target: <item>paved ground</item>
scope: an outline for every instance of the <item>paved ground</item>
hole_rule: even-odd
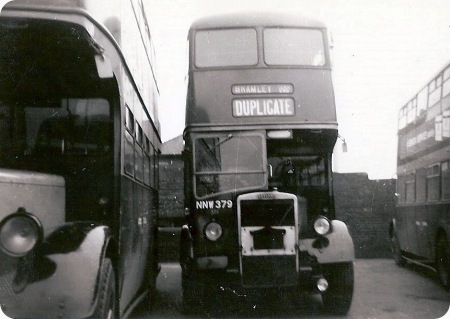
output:
[[[399,319],[403,318],[434,319],[443,317],[449,309],[450,303],[450,294],[443,289],[439,284],[434,273],[413,265],[408,265],[403,268],[397,267],[391,259],[368,259],[355,261],[355,291],[351,310],[347,316],[337,318],[380,319]],[[272,295],[255,301],[239,303],[235,300],[219,303],[196,317],[201,318],[302,318],[325,318],[330,319],[335,317],[323,314],[321,310],[321,300],[319,296],[288,297]],[[132,319],[157,318],[184,318],[180,311],[181,305],[180,268],[174,263],[164,263],[158,281],[158,293],[152,313],[138,312],[133,314]]]

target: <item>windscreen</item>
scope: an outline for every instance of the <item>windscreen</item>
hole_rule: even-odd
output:
[[[247,28],[245,29],[211,30],[197,31],[195,38],[195,65],[200,68],[210,67],[239,66],[254,65],[258,63],[257,45],[257,37],[255,29]]]
[[[263,142],[263,136],[258,134],[233,134],[229,134],[211,135],[195,138],[194,142],[195,188],[196,195],[200,198],[215,194],[246,189],[253,189],[265,185],[266,164],[265,163],[265,150]]]

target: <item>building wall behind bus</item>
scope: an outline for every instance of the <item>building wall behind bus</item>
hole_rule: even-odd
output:
[[[356,258],[390,258],[391,254],[388,229],[389,221],[393,215],[395,207],[395,179],[377,180],[369,180],[367,173],[333,173],[336,214],[336,218],[345,222],[348,226],[354,241]],[[174,154],[172,149],[171,154],[162,154],[160,161],[160,230],[160,256],[162,261],[178,261],[179,229],[184,220],[183,162],[180,154]],[[181,138],[177,141],[182,142]]]
[[[336,218],[346,223],[353,238],[355,249],[356,258],[391,258],[391,254],[388,228],[389,222],[394,213],[395,207],[395,179],[369,180],[367,173],[345,173],[347,174],[333,173],[333,179],[336,213]]]

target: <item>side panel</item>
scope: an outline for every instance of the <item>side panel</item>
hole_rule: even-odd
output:
[[[404,206],[402,207],[397,207],[396,212],[396,225],[397,235],[399,242],[401,250],[411,253],[415,251],[416,234],[415,215],[415,208],[412,206]]]
[[[434,204],[402,206],[397,206],[395,222],[396,233],[400,246],[401,250],[414,255],[413,257],[422,259],[425,262],[433,263],[435,258],[435,249],[438,232],[442,230],[448,234],[450,227],[450,203],[436,203]]]

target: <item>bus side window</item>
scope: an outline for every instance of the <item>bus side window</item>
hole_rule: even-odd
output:
[[[407,176],[405,182],[405,188],[406,196],[405,200],[407,203],[411,203],[415,201],[415,174],[414,172],[408,175]]]
[[[442,162],[441,167],[442,190],[442,199],[445,200],[450,200],[450,170],[449,163],[450,165],[450,160],[446,160],[448,161]]]
[[[440,199],[440,169],[439,164],[434,164],[436,165],[429,166],[427,169],[427,200],[430,201],[436,201]]]
[[[426,192],[427,188],[426,183],[427,185],[426,174],[426,170],[425,168],[421,168],[416,171],[416,202],[420,203],[424,203],[426,200]]]

